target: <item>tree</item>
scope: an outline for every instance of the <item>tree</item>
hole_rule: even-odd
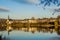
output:
[[[59,6],[60,6],[60,1],[58,0],[40,0],[40,4],[43,4],[45,6],[49,6],[53,4]]]

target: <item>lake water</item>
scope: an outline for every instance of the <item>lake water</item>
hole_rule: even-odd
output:
[[[7,39],[8,37],[8,40],[60,40],[60,36],[56,34],[58,33],[54,32],[52,33],[48,32],[44,32],[40,31],[42,32],[38,32],[36,31],[35,33],[29,32],[18,30],[13,30],[15,31],[11,31],[8,36],[8,32],[6,31],[1,31],[0,33],[2,33],[4,38],[4,35]]]

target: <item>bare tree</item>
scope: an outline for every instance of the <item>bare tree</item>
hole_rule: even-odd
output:
[[[40,0],[40,4],[43,4],[45,6],[49,6],[53,4],[59,6],[60,6],[60,1],[58,0]]]

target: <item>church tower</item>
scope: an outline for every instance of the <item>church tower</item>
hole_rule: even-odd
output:
[[[10,18],[8,14],[8,16],[8,21]]]
[[[8,32],[11,28],[11,23],[9,15],[8,14],[7,22],[6,20],[7,25],[6,29]]]

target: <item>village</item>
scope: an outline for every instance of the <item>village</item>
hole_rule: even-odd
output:
[[[16,29],[19,30],[21,28],[43,28],[47,29],[45,28],[50,29],[56,29],[60,28],[60,16],[57,16],[57,18],[51,18],[53,17],[49,18],[45,18],[39,19],[41,18],[36,19],[33,17],[30,19],[26,19],[20,20],[22,19],[16,20],[18,19],[11,19],[8,15],[8,19],[1,19],[0,22],[0,30],[5,30],[9,28],[10,26],[12,29]]]

